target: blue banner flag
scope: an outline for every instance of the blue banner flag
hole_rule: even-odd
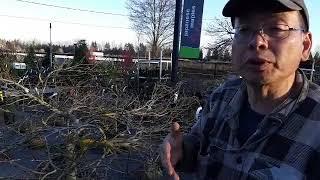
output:
[[[201,32],[202,24],[202,20],[203,10],[204,0],[184,0],[183,10],[182,23],[181,34],[180,57],[187,58],[198,58],[200,50],[199,51]]]

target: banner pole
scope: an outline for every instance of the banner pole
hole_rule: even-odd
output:
[[[181,1],[183,0],[176,0],[175,15],[174,33],[173,44],[172,61],[171,81],[174,85],[177,81],[178,62],[179,56],[179,40],[180,30],[181,4],[182,4]]]

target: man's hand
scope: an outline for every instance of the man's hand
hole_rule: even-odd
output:
[[[171,127],[170,133],[167,135],[162,144],[160,150],[161,161],[163,166],[167,171],[169,176],[173,179],[176,180],[180,180],[180,179],[174,168],[178,161],[182,159],[183,152],[182,144],[183,136],[180,130],[180,125],[176,122],[174,122]]]

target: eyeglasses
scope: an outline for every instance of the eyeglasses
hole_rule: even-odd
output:
[[[238,27],[235,28],[233,33],[232,34],[234,35],[234,39],[238,42],[249,42],[252,38],[253,35],[257,32],[266,40],[282,40],[288,37],[289,37],[291,31],[300,31],[305,32],[305,30],[303,29],[289,27],[288,25],[282,24],[276,24],[272,25],[266,25],[262,26],[258,29],[255,29],[247,25],[242,25]]]

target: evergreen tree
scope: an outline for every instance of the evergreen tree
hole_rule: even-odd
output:
[[[94,41],[91,43],[90,50],[94,51],[98,51],[98,46],[96,41]]]
[[[146,57],[147,55],[146,56],[147,52],[147,48],[146,45],[145,45],[142,43],[140,43],[138,49],[137,50],[139,53],[139,57]]]
[[[50,48],[51,47],[47,46],[45,48],[45,54],[46,52],[45,56],[42,61],[42,67],[44,67],[46,69],[50,67],[50,62],[51,64],[50,59]],[[52,60],[53,61],[54,61],[54,55],[52,52]],[[52,62],[52,66],[53,64],[53,62]]]
[[[104,47],[103,51],[104,55],[108,55],[109,54],[110,56],[111,52],[111,47],[109,42],[105,42],[107,43],[104,45]]]
[[[72,64],[73,65],[79,64],[88,63],[89,57],[89,52],[86,42],[86,40],[79,40],[75,45],[75,51],[74,58]]]
[[[134,46],[132,43],[126,43],[124,47],[124,49],[130,53],[132,55],[136,54],[135,53]]]
[[[319,61],[320,59],[320,53],[318,52],[316,52],[313,58],[314,58],[315,61]]]
[[[27,55],[24,59],[24,63],[26,64],[28,69],[36,69],[37,65],[36,60],[36,55],[35,50],[33,46],[34,45],[30,45],[27,49]]]
[[[201,62],[203,59],[203,53],[202,48],[199,53],[199,58],[198,58]]]

